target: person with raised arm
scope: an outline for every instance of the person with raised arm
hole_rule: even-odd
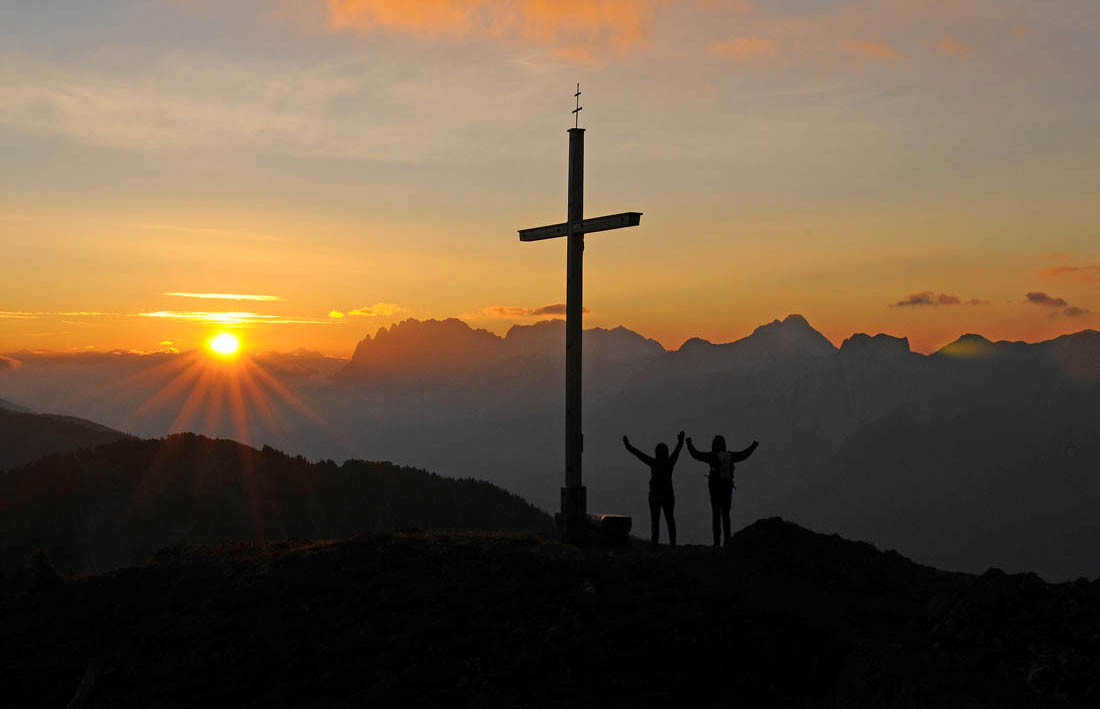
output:
[[[727,450],[725,438],[721,435],[716,435],[712,442],[712,450],[708,452],[700,451],[695,448],[691,438],[687,438],[688,451],[692,457],[709,465],[708,478],[708,486],[712,515],[713,547],[719,547],[720,531],[723,544],[728,544],[730,537],[730,512],[732,501],[732,491],[734,487],[734,475],[735,463],[743,461],[750,457],[758,446],[758,442],[754,440],[745,450],[732,452]]]
[[[685,440],[684,430],[678,433],[676,448],[670,453],[667,445],[662,442],[656,445],[653,458],[647,455],[630,444],[628,437],[624,435],[622,439],[627,450],[650,468],[649,493],[649,503],[651,522],[651,542],[656,546],[659,542],[659,522],[662,509],[664,513],[670,545],[676,546],[676,527],[674,515],[675,498],[672,482],[672,473]]]

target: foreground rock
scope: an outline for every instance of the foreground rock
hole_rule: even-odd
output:
[[[816,534],[777,519],[760,521],[737,534],[730,548],[571,548],[545,537],[386,533],[350,541],[164,550],[148,565],[11,595],[0,604],[1,670],[9,706],[63,706],[78,693],[92,706],[661,706],[936,707],[1067,707],[1100,705],[1100,582],[1047,585],[1034,576],[990,572],[980,577],[940,572],[864,544]]]

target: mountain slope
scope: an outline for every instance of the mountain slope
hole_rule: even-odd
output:
[[[1100,699],[1100,582],[1050,586],[1033,575],[955,575],[916,565],[899,555],[769,518],[738,532],[728,549],[627,547],[576,549],[550,540],[477,534],[378,534],[354,541],[164,551],[152,564],[0,599],[0,668],[8,701],[18,706],[64,706],[84,677],[94,706],[204,705],[261,706],[635,707],[639,706],[884,707],[950,707],[1031,708],[1096,706]]]
[[[30,409],[19,405],[4,399],[0,399],[0,411],[4,411],[20,413],[35,413]]]
[[[218,544],[249,540],[348,536],[380,530],[408,527],[443,529],[472,528],[511,531],[554,531],[550,518],[521,499],[483,481],[446,479],[420,470],[362,461],[311,463],[300,457],[291,457],[267,447],[262,452],[229,440],[214,440],[192,434],[178,434],[162,440],[128,440],[48,458],[0,475],[0,562],[15,565],[41,545],[65,573],[100,571],[140,562],[162,548],[183,543]]]
[[[128,434],[123,433],[84,419],[74,417],[48,414],[36,414],[0,409],[0,471],[16,467],[48,455],[69,452],[82,448],[100,445],[128,438]]]

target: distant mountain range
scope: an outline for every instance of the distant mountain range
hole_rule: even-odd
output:
[[[968,334],[929,356],[911,352],[906,338],[855,334],[836,347],[799,315],[760,326],[750,336],[724,345],[693,338],[672,352],[626,329],[585,331],[585,461],[590,503],[602,511],[627,512],[645,520],[646,472],[620,449],[623,433],[646,449],[684,429],[705,447],[713,434],[724,433],[735,448],[760,439],[758,454],[740,466],[734,516],[741,521],[778,513],[822,530],[871,539],[940,566],[977,571],[993,565],[1063,577],[1100,575],[1100,410],[1100,333],[1089,330],[1040,343],[995,342]],[[433,468],[487,476],[552,510],[561,476],[563,326],[560,321],[514,328],[503,338],[452,321],[404,322],[361,342],[340,380],[361,394],[368,410],[371,392],[385,392],[388,407],[387,436]],[[709,519],[701,466],[684,456],[675,474],[682,528],[690,541],[707,540]]]
[[[483,481],[449,479],[411,468],[354,460],[338,465],[330,460],[314,463],[267,448],[257,450],[232,441],[181,433],[161,440],[128,439],[49,457],[0,475],[0,571],[16,569],[41,548],[64,574],[100,572],[145,561],[162,548],[182,544],[219,544],[293,538],[341,538],[375,531],[405,528],[554,532],[551,518],[519,498]]]
[[[1041,343],[994,342],[968,334],[929,356],[911,352],[906,338],[855,333],[837,348],[797,314],[761,326],[745,338],[721,345],[694,338],[672,352],[627,328],[585,330],[585,474],[590,510],[631,514],[645,526],[647,471],[622,449],[622,434],[645,449],[683,429],[703,447],[719,432],[738,448],[757,438],[762,446],[738,470],[734,524],[777,514],[817,529],[866,539],[943,568],[980,571],[989,566],[1038,571],[1050,578],[1100,575],[1100,475],[1100,333],[1088,330]],[[303,406],[278,401],[276,426],[257,415],[248,420],[248,439],[319,458],[356,457],[396,460],[451,476],[483,478],[523,496],[544,510],[556,510],[562,477],[564,326],[560,320],[515,327],[502,337],[455,320],[400,322],[365,338],[345,364],[304,352],[262,360]],[[153,377],[154,362],[121,356],[89,359],[87,366],[26,354],[20,367],[0,373],[0,391],[44,410],[68,410],[144,436],[159,436],[171,429],[188,393],[167,388],[170,377]],[[674,475],[682,540],[708,541],[710,524],[702,465],[683,456]],[[243,438],[227,419],[197,417],[190,425],[207,434]],[[80,393],[124,377],[135,383],[108,397]],[[155,396],[160,408],[133,412]]]

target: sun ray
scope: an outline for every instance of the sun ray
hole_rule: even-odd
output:
[[[194,365],[201,358],[196,351],[179,355],[175,355],[167,361],[151,366],[129,375],[116,382],[111,380],[83,395],[79,395],[76,401],[83,403],[92,403],[117,404],[129,396],[134,396],[134,391],[137,386],[148,381],[154,381],[158,379],[173,379],[179,371]],[[137,396],[142,395],[138,391]]]
[[[316,424],[324,426],[325,422],[313,409],[303,402],[280,382],[271,375],[260,365],[251,359],[251,363],[255,365],[254,369],[255,373],[266,386],[285,402],[289,404],[307,417]]]
[[[280,410],[273,407],[268,397],[263,389],[252,376],[251,366],[245,366],[240,369],[245,393],[249,401],[255,408],[272,433],[278,434],[285,430],[285,421]]]
[[[251,427],[248,413],[242,389],[241,376],[242,368],[236,368],[227,375],[227,391],[230,413],[230,417],[236,440],[247,445],[251,445]]]
[[[211,382],[211,369],[208,367],[203,369],[199,377],[172,424],[169,430],[175,432],[185,430],[197,413],[207,395]]]
[[[194,360],[166,384],[160,388],[134,411],[127,420],[127,426],[159,408],[168,404],[171,399],[181,394],[202,374],[203,364],[198,360]]]
[[[211,376],[210,387],[208,391],[206,404],[202,409],[201,421],[195,421],[199,427],[197,433],[217,438],[223,416],[224,404],[224,381],[222,376]]]
[[[241,351],[239,340],[217,340],[221,333],[209,340],[206,350],[186,354],[133,375],[129,381],[154,384],[157,388],[135,407],[129,419],[133,421],[178,402],[179,408],[168,430],[175,433],[193,430],[211,437],[230,436],[242,445],[237,449],[242,458],[238,478],[257,537],[262,539],[280,525],[277,501],[264,499],[264,481],[256,476],[253,444],[265,429],[279,439],[304,419],[339,437],[299,395],[245,351]],[[168,471],[176,469],[170,462],[179,454],[178,439],[168,437],[144,471],[136,502],[155,494],[164,485],[183,483],[198,491],[218,482],[218,471],[200,466],[190,472],[188,480],[172,482],[164,478]]]

